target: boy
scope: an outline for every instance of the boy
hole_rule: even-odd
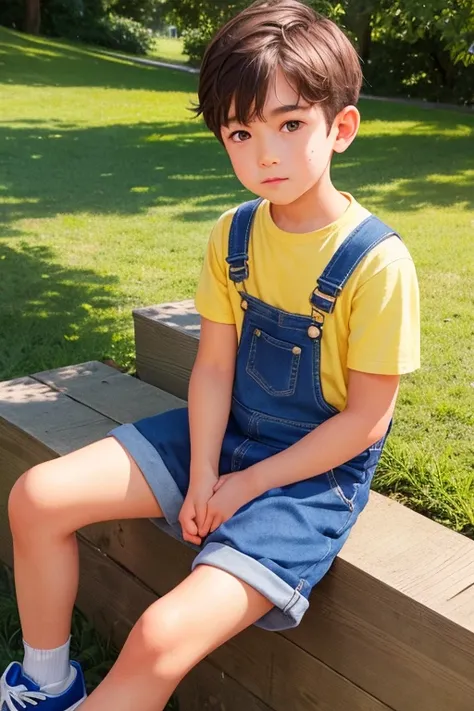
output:
[[[347,150],[360,127],[356,104],[362,79],[357,55],[341,30],[296,0],[268,0],[252,5],[227,24],[211,42],[202,65],[198,111],[226,149],[238,179],[260,198],[222,215],[211,236],[196,299],[202,322],[200,345],[189,388],[189,407],[115,429],[110,437],[63,458],[32,468],[17,482],[11,494],[9,510],[14,543],[16,585],[25,645],[24,664],[12,663],[1,681],[2,711],[11,711],[36,703],[40,710],[123,711],[159,711],[187,672],[208,653],[254,622],[269,631],[298,625],[307,607],[310,591],[329,568],[368,499],[370,485],[391,421],[401,375],[419,366],[418,288],[412,260],[400,239],[347,194],[339,192],[330,182],[331,155]],[[86,700],[80,667],[69,661],[70,618],[79,580],[75,530],[92,522],[129,517],[164,517],[172,531],[199,549],[190,577],[148,609],[132,631],[117,662],[103,683]]]

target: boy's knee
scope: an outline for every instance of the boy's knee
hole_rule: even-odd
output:
[[[158,604],[145,612],[134,627],[127,641],[127,663],[138,670],[150,669],[150,673],[164,681],[178,681],[186,674],[188,652],[185,648],[185,636],[179,611],[165,610]]]
[[[55,517],[51,515],[51,499],[49,494],[51,487],[51,478],[48,473],[48,462],[34,466],[28,470],[16,481],[9,495],[8,508],[9,520],[13,536],[28,535],[37,530],[37,525],[41,524],[43,530],[45,525],[53,522]]]

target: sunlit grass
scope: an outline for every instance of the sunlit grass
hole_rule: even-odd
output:
[[[110,357],[133,369],[134,350],[131,313],[133,307],[193,296],[209,231],[219,214],[248,196],[236,181],[221,147],[189,110],[195,97],[196,76],[129,64],[78,45],[26,37],[0,29],[0,98],[2,106],[0,196],[2,233],[0,253],[3,298],[0,319],[0,372],[5,378],[85,360]],[[417,265],[422,295],[423,369],[403,380],[393,435],[375,486],[403,497],[410,504],[459,531],[473,531],[472,503],[474,390],[472,322],[474,172],[472,162],[474,117],[464,113],[425,110],[392,103],[361,101],[362,126],[359,138],[347,153],[335,159],[333,179],[403,234]],[[437,489],[416,486],[439,467]],[[447,503],[463,495],[458,507],[433,504],[445,495]],[[180,50],[175,40],[159,40],[160,46]],[[405,471],[416,472],[410,481]]]

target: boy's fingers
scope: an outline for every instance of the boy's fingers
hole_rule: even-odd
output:
[[[203,505],[205,506],[198,507],[196,508],[196,512],[195,519],[197,526],[197,530],[200,531],[205,521],[207,513],[207,505]]]
[[[198,528],[196,524],[196,521],[192,518],[188,518],[183,521],[183,523],[187,531],[190,535],[196,536],[198,533]]]
[[[207,514],[205,520],[203,524],[199,529],[199,534],[203,537],[205,537],[209,533],[213,518],[213,514],[211,514],[208,509]]]
[[[185,507],[181,509],[179,521],[184,532],[185,529],[190,535],[197,536],[198,530],[195,520],[196,513],[194,507]]]

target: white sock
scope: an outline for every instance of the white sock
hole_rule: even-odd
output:
[[[24,673],[34,681],[41,687],[55,685],[55,693],[60,693],[67,688],[70,674],[70,662],[69,658],[70,638],[65,644],[55,649],[43,650],[35,649],[31,647],[23,640],[24,648],[25,652],[23,664]],[[61,682],[65,683],[63,688],[61,688]]]

